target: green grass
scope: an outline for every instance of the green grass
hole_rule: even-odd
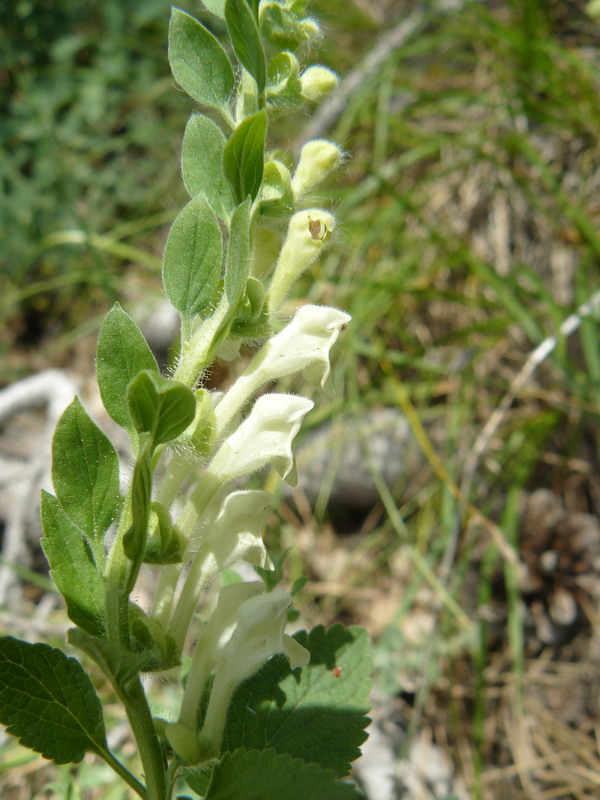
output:
[[[358,619],[376,631],[377,681],[390,693],[401,691],[406,675],[418,677],[415,719],[447,728],[448,740],[468,741],[472,796],[495,800],[504,785],[486,784],[485,774],[500,756],[487,735],[491,716],[502,713],[495,689],[498,671],[522,690],[528,666],[519,582],[511,552],[519,548],[519,506],[524,491],[547,486],[583,510],[598,513],[592,477],[574,473],[567,457],[589,458],[580,448],[596,433],[600,399],[599,315],[591,314],[574,336],[562,339],[516,398],[478,463],[473,480],[465,480],[465,460],[531,352],[597,289],[600,251],[598,185],[600,30],[576,5],[567,20],[549,3],[466,4],[462,11],[432,15],[424,29],[391,54],[382,68],[352,95],[332,135],[352,155],[339,182],[322,191],[341,223],[338,240],[297,289],[297,296],[338,305],[354,317],[335,358],[335,398],[318,401],[312,425],[344,411],[358,415],[384,405],[402,409],[430,464],[430,480],[416,495],[399,502],[381,485],[381,511],[346,557],[347,579],[339,592],[317,602],[318,584],[299,593],[307,614],[319,621]],[[33,62],[17,80],[31,110],[12,110],[15,157],[6,168],[13,199],[4,210],[6,225],[24,232],[23,240],[9,242],[2,314],[24,332],[32,317],[45,320],[37,339],[65,336],[122,291],[125,268],[134,264],[146,281],[154,282],[165,227],[181,197],[176,156],[189,108],[171,87],[162,43],[168,4],[155,3],[138,40],[150,62],[124,48],[120,27],[110,46],[140,72],[126,84],[104,74],[98,44],[70,44],[65,29],[56,30],[55,62],[43,66],[42,74],[60,76],[78,64],[80,82],[69,102],[50,98],[60,112],[54,122],[44,118]],[[320,58],[335,69],[350,70],[380,34],[377,24],[351,3],[343,21],[335,0],[317,0],[314,14],[323,16],[327,33]],[[313,524],[315,548],[324,547],[327,513],[322,507],[313,517],[296,518],[291,509],[278,534],[290,545],[301,530]],[[386,590],[400,587],[397,607],[389,620],[372,619],[360,589]],[[94,111],[84,104],[89,87],[100,86],[114,106],[96,131]],[[434,635],[408,642],[406,630],[416,611],[431,614]],[[499,636],[482,610],[499,607],[506,616]],[[57,322],[84,285],[90,290],[68,314],[65,329]],[[527,797],[516,778],[505,779],[512,797]],[[55,149],[65,136],[69,146],[58,166]],[[34,182],[18,176],[32,158]],[[290,557],[292,578],[302,573],[303,564]],[[111,787],[94,798],[119,797]],[[114,127],[127,116],[123,134]]]

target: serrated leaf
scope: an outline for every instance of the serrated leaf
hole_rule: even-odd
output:
[[[224,11],[228,32],[237,58],[241,65],[252,75],[256,82],[259,95],[263,94],[266,83],[266,61],[255,15],[246,0],[226,0]]]
[[[203,194],[217,215],[223,219],[228,219],[234,207],[231,191],[222,169],[223,153],[226,140],[219,128],[208,118],[200,114],[193,114],[187,124],[183,140],[181,161],[184,184],[191,197]]]
[[[223,160],[224,171],[233,192],[236,203],[242,203],[249,195],[254,201],[259,193],[263,177],[264,167],[264,150],[267,126],[267,113],[263,110],[243,120],[234,132],[225,146]]]
[[[129,383],[141,370],[148,369],[158,372],[158,365],[140,329],[117,302],[106,316],[99,334],[96,367],[98,382],[103,403],[111,418],[129,432],[134,430],[128,411],[126,394]]]
[[[333,770],[339,778],[349,773],[349,763],[360,755],[359,745],[367,738],[364,729],[369,719],[363,715],[368,711],[371,663],[368,636],[362,628],[336,625],[326,630],[320,625],[308,634],[300,632],[293,637],[312,653],[309,666],[292,672],[286,659],[280,655],[274,658],[254,676],[241,684],[234,696],[228,714],[223,743],[224,749],[233,750],[242,747],[262,750],[270,746],[280,753],[285,753]]]
[[[250,240],[250,219],[251,203],[248,199],[235,209],[232,219],[228,244],[224,282],[225,291],[230,308],[235,309],[245,288],[249,273],[251,249]]]
[[[138,433],[151,433],[153,447],[171,441],[181,434],[194,420],[196,406],[194,393],[185,385],[177,381],[168,379],[159,374],[145,369],[135,377],[128,387],[127,396],[129,412]]]
[[[41,519],[44,532],[41,544],[49,564],[53,581],[66,602],[69,616],[73,622],[93,635],[102,635],[104,631],[104,584],[93,557],[91,549],[84,534],[67,515],[56,498],[46,492],[42,492],[41,503]]]
[[[234,74],[227,55],[215,37],[199,22],[191,16],[177,8],[173,7],[169,27],[169,61],[174,78],[187,94],[201,104],[228,112],[228,102],[234,87]]]
[[[44,644],[30,644],[8,636],[0,638],[0,721],[6,726],[9,733],[19,738],[21,743],[58,764],[79,763],[86,752],[106,753],[107,746],[101,705],[89,678],[76,659],[67,657],[62,651]]]
[[[180,213],[173,224],[166,243],[163,265],[163,279],[166,293],[170,301],[186,320],[191,320],[195,316],[201,314],[213,305],[220,277],[223,248],[221,232],[216,217],[207,200],[200,195],[190,201]]]
[[[286,754],[279,754],[270,749],[260,752],[241,749],[226,754],[213,769],[211,779],[206,796],[206,800],[252,800],[308,800],[358,800],[361,796],[355,787],[350,784],[338,782],[332,771],[323,769],[313,763],[306,763],[299,759],[295,759]]]
[[[75,524],[85,532],[92,542],[101,544],[102,536],[113,520],[119,504],[119,464],[117,454],[109,440],[90,418],[77,397],[62,415],[57,425],[52,444],[52,479],[59,502]]]

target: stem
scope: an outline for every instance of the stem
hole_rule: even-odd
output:
[[[179,759],[175,756],[174,756],[167,770],[166,777],[165,800],[171,800],[177,777],[177,772],[180,766]]]
[[[210,363],[214,349],[217,336],[228,311],[228,303],[224,295],[214,314],[203,321],[184,346],[180,362],[173,377],[179,381],[190,387],[194,387],[202,370]]]
[[[105,598],[105,612],[107,632],[107,637],[112,640],[120,642],[128,648],[130,644],[128,594],[125,590],[127,578],[127,560],[123,547],[123,538],[131,522],[130,501],[130,489],[125,504],[115,540],[111,548],[107,561],[106,587]]]
[[[147,800],[148,796],[146,788],[112,753],[108,750],[98,751],[98,754],[113,770],[117,774],[144,800]]]
[[[127,692],[118,689],[119,696],[124,706],[135,738],[137,743],[147,786],[147,800],[167,800],[165,792],[165,767],[163,757],[147,700],[143,687],[138,677],[134,682],[129,685]]]

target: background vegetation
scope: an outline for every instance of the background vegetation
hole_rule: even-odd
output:
[[[586,308],[576,333],[560,335],[564,321],[599,288],[600,28],[581,3],[547,0],[435,4],[348,2],[314,0],[314,13],[324,24],[323,46],[316,58],[343,74],[360,71],[341,116],[320,132],[340,142],[351,156],[341,180],[323,192],[341,222],[341,235],[296,294],[343,307],[354,319],[338,352],[335,399],[320,405],[314,424],[344,413],[361,419],[369,409],[398,408],[408,420],[423,458],[419,472],[394,493],[380,480],[381,500],[369,514],[340,526],[322,498],[315,509],[289,500],[269,534],[300,545],[302,560],[288,563],[291,579],[304,572],[312,578],[299,597],[303,614],[312,622],[357,621],[371,629],[377,646],[377,688],[391,698],[407,732],[398,746],[402,758],[424,737],[447,752],[457,782],[448,792],[476,798],[591,798],[598,795],[600,761],[594,732],[597,721],[597,623],[600,490],[597,453],[600,370],[597,312]],[[83,366],[91,372],[95,333],[102,314],[117,297],[126,303],[155,294],[165,229],[185,199],[176,163],[190,104],[174,89],[166,58],[167,0],[44,3],[20,0],[0,9],[0,237],[0,315],[2,320],[0,381],[5,384],[49,364]],[[65,797],[120,798],[123,790],[102,782],[101,767],[85,765],[75,789],[68,771],[55,778]],[[22,765],[19,749],[7,744],[0,756],[6,786],[28,772],[34,797],[42,797],[39,762]],[[413,31],[369,73],[361,57],[385,52],[386,32],[409,19]],[[549,337],[558,337],[528,381],[522,380],[530,355]],[[282,119],[272,137],[292,147],[299,130]],[[561,602],[574,612],[562,617],[555,610]]]

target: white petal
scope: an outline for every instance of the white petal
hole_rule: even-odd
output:
[[[231,555],[243,540],[247,545],[252,542],[267,556],[262,540],[262,535],[273,496],[267,492],[255,490],[230,492],[224,499],[219,499],[218,514],[214,515],[209,512],[215,507],[213,503],[203,517],[202,524],[190,538],[186,555],[190,555],[197,551],[206,542],[219,563],[227,561],[230,566],[219,569],[229,568],[235,561],[231,561]],[[263,565],[264,559],[257,561],[254,554],[250,563]],[[236,558],[237,562],[244,558]]]
[[[255,673],[271,656],[285,651],[283,630],[287,622],[287,611],[292,601],[291,596],[282,592],[274,591],[267,594],[252,597],[241,605],[238,612],[238,624],[230,639],[224,648],[222,657],[217,667],[217,671],[226,670],[228,678],[231,682],[238,683]]]
[[[292,441],[298,432],[304,417],[314,405],[310,400],[293,395],[273,394],[266,394],[257,399],[249,415],[221,446],[207,469],[222,480],[227,480],[249,474],[270,463],[283,478],[292,470],[293,464]]]
[[[309,663],[311,655],[309,651],[300,644],[297,640],[290,636],[284,633],[283,642],[284,652],[290,663],[290,667],[294,669],[298,667],[304,667]]]
[[[349,315],[335,308],[308,304],[300,307],[291,322],[279,333],[265,343],[252,359],[244,371],[221,400],[216,411],[216,423],[217,437],[229,428],[237,411],[245,405],[255,391],[265,384],[300,371],[309,383],[325,387],[330,373],[329,354],[343,327],[352,319]]]

